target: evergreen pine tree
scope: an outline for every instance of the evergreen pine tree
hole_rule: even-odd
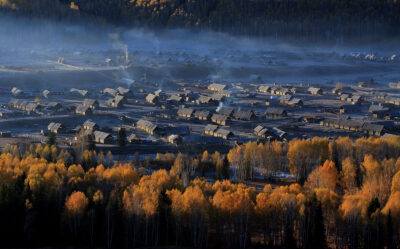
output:
[[[117,144],[118,142],[119,147],[124,147],[126,144],[126,133],[125,129],[121,128],[118,131],[117,140]]]
[[[47,145],[51,146],[56,144],[56,134],[52,132],[50,132],[47,137],[46,142]]]
[[[227,155],[225,155],[223,160],[222,169],[222,178],[225,179],[230,179],[229,165],[229,161],[228,160]]]

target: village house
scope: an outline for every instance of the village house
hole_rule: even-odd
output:
[[[19,109],[23,111],[26,111],[26,108],[29,103],[32,103],[28,101],[22,101],[19,106]]]
[[[168,136],[168,142],[171,144],[177,145],[181,144],[183,140],[182,137],[176,134],[171,134],[173,135]]]
[[[57,134],[66,132],[66,128],[63,124],[59,123],[52,122],[47,126],[49,127],[47,127],[49,131],[54,133]]]
[[[384,99],[388,96],[387,93],[382,93],[380,92],[376,93],[377,92],[373,93],[373,95],[374,99],[381,100],[386,100]]]
[[[194,114],[194,117],[200,120],[209,120],[211,117],[211,112],[206,110],[196,110]]]
[[[105,132],[99,131],[94,131],[93,133],[94,137],[94,141],[97,143],[106,144],[111,144],[113,142],[113,138],[111,134]]]
[[[221,95],[225,97],[231,97],[232,95],[232,91],[228,90],[223,90],[219,92],[216,93],[219,95]]]
[[[227,124],[228,120],[228,116],[223,115],[219,114],[213,114],[211,118],[211,121],[214,123],[216,123],[220,125],[224,125],[225,126]]]
[[[344,93],[340,95],[339,99],[342,101],[347,101],[348,98],[351,98],[351,94]]]
[[[320,122],[320,125],[323,126],[330,127],[338,129],[342,129],[344,130],[360,132],[364,123],[363,121],[352,120],[346,119],[332,119],[328,118],[330,119],[325,119]]]
[[[13,87],[11,91],[12,95],[15,97],[20,97],[24,95],[24,92],[18,88],[17,87]]]
[[[225,100],[225,96],[218,94],[212,94],[211,99],[215,101],[222,102]]]
[[[396,110],[391,110],[383,114],[383,119],[388,120],[400,120],[400,111]],[[374,117],[376,116],[374,115],[373,115]],[[379,117],[378,117],[376,118],[381,118]]]
[[[58,111],[62,109],[62,105],[60,103],[56,102],[49,102],[46,106],[45,108],[48,110],[51,110]]]
[[[84,99],[83,103],[82,105],[90,108],[94,110],[94,109],[98,109],[99,107],[99,102],[97,100],[91,99]]]
[[[163,129],[157,125],[147,120],[146,120],[140,119],[142,120],[137,121],[136,126],[138,128],[145,131],[145,132],[150,134],[153,135],[164,135],[164,129]]]
[[[379,136],[383,135],[385,126],[383,125],[368,123],[364,123],[362,127],[362,131],[366,134],[373,136]]]
[[[341,105],[339,109],[339,113],[344,114],[358,113],[362,110],[360,110],[360,106],[358,105]]]
[[[242,110],[238,109],[240,110],[235,110],[233,114],[233,117],[238,120],[249,121],[253,120],[257,117],[256,116],[254,112],[255,111],[249,110]]]
[[[396,89],[400,89],[400,82],[389,82],[389,87],[392,88]]]
[[[218,129],[218,125],[208,124],[205,128],[204,130],[204,134],[214,136],[214,132]]]
[[[269,134],[267,133],[269,133],[268,128],[264,127],[260,125],[258,125],[258,126],[254,128],[254,135],[256,135],[257,136],[265,139]]]
[[[194,93],[190,90],[185,90],[184,95],[184,101],[191,102],[196,100],[199,96],[197,93]]]
[[[390,96],[386,96],[385,100],[384,101],[385,103],[395,105],[400,105],[400,98],[398,97]]]
[[[51,93],[49,90],[45,90],[43,91],[42,92],[42,96],[45,98],[49,98]]]
[[[227,116],[228,117],[232,117],[234,112],[234,108],[230,107],[222,106],[224,107],[219,108],[219,110],[217,110],[218,114]]]
[[[226,86],[227,85],[221,84],[213,83],[208,86],[208,90],[213,91],[219,92],[225,90]]]
[[[177,113],[179,117],[186,118],[191,118],[194,112],[194,109],[190,108],[179,108]]]
[[[111,99],[110,98],[107,102],[107,105],[110,107],[116,108],[120,108],[124,106],[125,103],[127,103],[126,97],[125,96],[117,95],[115,98]]]
[[[336,87],[334,88],[333,88],[331,92],[333,93],[331,94],[341,95],[342,93],[342,88],[338,88]]]
[[[168,103],[171,104],[178,105],[183,103],[184,101],[183,97],[179,94],[173,94],[175,95],[171,95],[167,100]]]
[[[280,87],[276,86],[271,86],[270,90],[269,88],[270,94],[275,95],[276,95],[276,92],[279,91]]]
[[[291,95],[291,91],[287,88],[280,88],[275,91],[275,95],[285,96],[286,95]]]
[[[99,129],[99,126],[96,124],[98,123],[96,123],[89,119],[90,120],[86,120],[83,124],[83,128],[86,130],[95,130]]]
[[[319,123],[325,118],[322,116],[310,115],[306,115],[301,117],[300,117],[298,121],[300,122],[309,123]]]
[[[123,96],[128,97],[134,96],[133,95],[133,94],[131,90],[120,86],[116,89],[118,93],[119,94]]]
[[[20,99],[13,99],[8,102],[8,106],[11,108],[20,109],[21,103],[24,101]]]
[[[77,127],[73,130],[77,132],[78,133],[74,136],[74,140],[77,141],[80,139],[78,138],[87,138],[92,137],[92,138],[94,137],[93,132],[92,130],[88,130],[76,129],[80,127],[79,126]]]
[[[309,93],[313,95],[321,95],[323,92],[321,88],[315,87],[309,87],[308,90]]]
[[[290,100],[287,104],[288,106],[293,107],[303,107],[303,105],[304,105],[302,100],[298,98],[294,98]]]
[[[87,90],[83,90],[74,88],[71,88],[70,91],[71,94],[77,95],[81,97],[85,97],[89,95],[89,92]]]
[[[150,95],[149,93],[146,97],[146,102],[152,104],[158,104],[159,102],[159,97],[155,95],[150,93]]]
[[[116,97],[118,95],[118,91],[114,89],[110,88],[105,88],[102,92],[102,94],[106,95],[107,94],[112,97]]]
[[[288,134],[284,131],[276,127],[273,127],[270,131],[274,136],[275,137],[278,139],[282,140],[286,139],[287,135]]]
[[[254,100],[251,99],[247,100],[241,100],[237,101],[237,103],[243,106],[254,107],[260,107],[265,103],[261,100]]]
[[[386,107],[382,105],[377,105],[373,104],[369,107],[369,111],[373,116],[375,118],[383,118],[389,114],[390,112],[390,108]]]
[[[88,115],[92,114],[92,109],[88,107],[82,105],[78,105],[75,110],[76,115],[77,114],[84,115]]]
[[[165,93],[160,89],[159,89],[155,91],[154,94],[155,96],[159,96],[160,97],[165,95]]]
[[[279,97],[279,103],[282,104],[287,105],[293,98],[293,96],[291,95],[286,95]]]
[[[363,102],[364,98],[362,96],[358,95],[353,95],[353,96],[346,99],[347,102],[349,102],[354,105],[357,104],[361,104]]]
[[[133,133],[131,134],[127,137],[127,142],[133,144],[139,144],[143,142],[143,140],[139,138],[136,134]]]
[[[218,101],[214,100],[210,97],[202,95],[196,100],[196,103],[199,105],[218,105],[219,103]]]
[[[270,107],[266,110],[265,114],[267,117],[276,118],[286,117],[287,115],[287,111],[285,109],[278,107]]]
[[[25,111],[30,112],[35,112],[41,109],[42,106],[39,104],[35,102],[29,102],[25,107]]]
[[[214,132],[214,136],[223,138],[224,139],[229,139],[235,135],[230,131],[226,129],[222,128],[219,128]]]
[[[271,90],[271,86],[269,85],[262,85],[260,86],[259,86],[257,90],[258,90],[258,92],[267,94]]]

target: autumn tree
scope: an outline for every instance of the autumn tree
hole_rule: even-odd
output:
[[[328,140],[314,137],[312,140],[303,139],[303,140],[294,139],[289,142],[289,148],[287,153],[287,157],[289,161],[289,167],[292,174],[296,175],[299,182],[302,183],[306,180],[309,174],[312,170],[323,162],[328,159],[329,153],[329,146],[327,141]]]
[[[338,183],[338,174],[335,165],[332,161],[325,161],[325,163],[320,167],[319,167],[312,171],[307,180],[305,184],[305,186],[311,189],[318,188],[325,188],[330,190],[335,191]]]
[[[342,184],[345,191],[349,193],[354,193],[357,189],[358,183],[357,176],[359,171],[353,161],[350,157],[345,158],[342,163],[341,180],[341,184]]]
[[[70,222],[70,226],[75,239],[76,239],[78,235],[78,231],[82,217],[84,216],[86,207],[88,206],[89,201],[85,194],[79,191],[76,191],[71,194],[66,200],[65,206],[67,214],[69,218]]]

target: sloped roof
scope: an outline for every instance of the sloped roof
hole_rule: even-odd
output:
[[[362,125],[362,129],[366,131],[371,131],[375,132],[382,133],[384,129],[384,125],[375,124],[369,123],[365,123]]]
[[[209,103],[212,99],[213,98],[206,96],[202,95],[196,100],[200,103]]]
[[[236,119],[249,120],[256,115],[254,113],[252,110],[235,110],[233,115]]]
[[[218,125],[209,124],[207,125],[206,126],[204,130],[208,132],[213,132],[218,129]]]
[[[146,101],[149,102],[154,102],[157,98],[157,96],[153,94],[152,95],[151,93],[146,96]]]
[[[105,139],[109,137],[112,137],[110,133],[108,133],[100,131],[94,131],[94,133],[93,133],[96,138]]]
[[[197,117],[208,117],[210,115],[210,111],[204,110],[196,110],[194,114],[196,118]]]
[[[85,126],[90,127],[94,128],[93,127],[97,126],[97,124],[91,120],[89,120],[91,119],[87,120],[82,124]]]
[[[142,119],[138,121],[137,122],[137,126],[140,127],[145,127],[145,128],[150,130],[154,130],[159,127],[157,126],[159,125],[154,124],[151,122],[147,120]]]
[[[227,116],[218,114],[213,114],[211,119],[213,120],[220,121],[225,121],[229,118]]]
[[[97,104],[98,104],[97,100],[93,99],[84,99],[83,104],[83,105],[87,106],[91,106]]]
[[[309,87],[308,90],[310,92],[317,92],[321,90],[321,88],[315,87]]]
[[[180,108],[177,113],[179,114],[177,115],[183,115],[187,116],[188,115],[192,115],[194,113],[194,109],[192,108]]]
[[[85,112],[89,110],[90,110],[90,108],[86,106],[80,105],[79,104],[76,108],[76,112]]]
[[[224,115],[227,116],[231,116],[233,114],[234,110],[234,108],[230,107],[222,107],[218,110],[218,114]]]
[[[269,114],[278,115],[282,115],[287,111],[283,108],[277,107],[271,107],[267,108],[267,109],[265,113],[268,115]]]
[[[208,86],[209,89],[213,88],[219,90],[224,90],[226,87],[227,86],[223,84],[213,83]]]
[[[179,102],[183,100],[182,96],[178,94],[173,94],[175,95],[171,95],[167,100],[168,101],[174,101]]]
[[[118,94],[117,90],[110,88],[105,88],[103,91],[104,94],[108,94],[112,96],[116,96]]]
[[[233,135],[233,134],[232,132],[228,130],[223,128],[220,128],[216,130],[215,133],[220,135],[225,136]]]

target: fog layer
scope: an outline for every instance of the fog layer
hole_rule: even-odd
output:
[[[34,20],[11,18],[2,16],[0,21],[0,83],[2,87],[17,85],[62,88],[77,86],[103,84],[112,86],[123,83],[128,85],[133,81],[150,81],[163,82],[183,80],[188,81],[276,82],[281,83],[287,82],[326,83],[339,81],[350,83],[373,78],[384,85],[391,81],[400,79],[399,67],[400,62],[396,55],[400,53],[398,48],[391,43],[369,44],[310,44],[293,41],[281,41],[274,39],[253,40],[216,33],[197,33],[179,30],[170,30],[156,33],[138,29],[133,30],[111,27],[92,27]]]

